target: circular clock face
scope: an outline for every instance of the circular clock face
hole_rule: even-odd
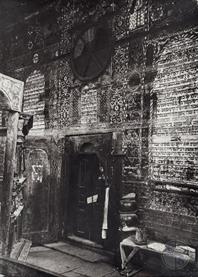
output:
[[[112,50],[112,36],[110,28],[108,27],[108,23],[104,23],[99,25],[93,25],[82,32],[80,34],[76,40],[73,50],[72,57],[72,66],[74,73],[76,77],[83,81],[91,80],[99,76],[105,70],[107,66],[110,61]]]

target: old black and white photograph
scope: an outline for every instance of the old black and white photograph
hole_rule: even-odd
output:
[[[198,0],[0,0],[0,277],[180,277],[198,277]]]

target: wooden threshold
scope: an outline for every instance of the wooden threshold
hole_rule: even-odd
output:
[[[103,246],[95,242],[82,238],[72,234],[68,235],[67,234],[66,240],[70,243],[80,247],[85,248],[89,250],[93,251],[99,254],[104,255],[110,258],[110,260],[113,260],[114,254],[114,253],[110,251],[103,248]]]
[[[74,242],[85,245],[96,248],[101,249],[103,249],[103,246],[87,239],[82,238],[74,235],[70,235],[66,237],[68,238],[67,239],[73,242]]]

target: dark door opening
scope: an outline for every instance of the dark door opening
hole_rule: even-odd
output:
[[[94,242],[101,243],[101,237],[103,217],[104,202],[104,198],[105,190],[104,181],[100,180],[99,175],[99,162],[98,157],[94,154],[83,153],[79,155],[78,164],[78,175],[76,179],[75,197],[75,201],[74,230],[74,234],[85,239],[87,239]]]

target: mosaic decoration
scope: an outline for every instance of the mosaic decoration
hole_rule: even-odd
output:
[[[97,123],[97,110],[98,112],[97,90],[93,89],[94,90],[82,90],[81,95],[80,109],[81,113],[81,123],[82,125],[86,124],[90,124]]]
[[[137,28],[144,26],[145,20],[145,8],[144,1],[142,0],[133,0],[131,4],[131,10],[130,8],[131,13],[129,17],[129,30],[135,30]]]
[[[122,121],[122,114],[123,104],[124,90],[123,86],[120,86],[116,85],[112,87],[110,101],[110,123],[121,123]]]
[[[141,141],[139,131],[138,129],[134,130],[128,130],[123,133],[122,150],[126,157],[125,156],[124,161],[123,176],[124,180],[129,180],[137,179],[141,177],[141,173],[140,154],[140,147]]]
[[[112,58],[113,76],[117,81],[118,82],[126,82],[126,78],[128,73],[128,69],[129,51],[129,44],[127,43],[123,45],[122,46],[122,47],[120,46],[115,49],[113,58]]]
[[[126,88],[126,84],[128,71],[128,43],[122,46],[124,47],[119,47],[115,49],[115,53],[112,60],[113,77],[117,82],[111,88],[110,96],[111,94],[110,103],[110,122],[113,123],[121,123],[123,119],[122,120],[123,100],[124,96],[124,92]]]
[[[150,18],[151,22],[155,22],[160,20],[160,19],[164,17],[164,3],[163,3],[160,1],[153,1],[153,5],[151,5],[150,10],[151,8],[150,14]]]
[[[197,42],[196,35],[190,34],[177,35],[178,37],[173,38],[166,44],[162,53],[158,61],[158,72],[154,82],[153,89],[157,96],[157,104],[155,114],[153,121],[153,134],[151,147],[152,159],[152,166],[153,178],[159,180],[173,180],[186,183],[197,182],[198,178],[198,162],[197,143],[195,138],[197,134],[197,117],[196,113],[197,105],[197,95],[196,91],[197,87],[196,72],[196,50]]]
[[[25,85],[24,91],[24,95],[23,112],[25,112],[33,115],[34,117],[33,127],[30,131],[30,134],[34,134],[36,132],[44,132],[45,127],[45,123],[44,112],[45,102],[43,98],[45,90],[45,79],[43,74],[39,71],[36,70],[30,74],[26,80]]]
[[[72,88],[72,104],[71,102],[72,108],[71,107],[72,111],[72,124],[74,125],[79,124],[80,120],[80,106],[81,94],[81,90],[79,86]]]
[[[110,0],[102,1],[97,0],[95,1],[90,0],[86,1],[74,0],[73,3],[73,14],[75,19],[74,24],[78,25],[80,23],[85,22],[88,20],[96,21],[103,16],[115,10],[115,5],[114,1]]]
[[[62,8],[60,12],[60,16],[57,18],[57,22],[59,26],[61,31],[60,38],[60,50],[59,48],[60,54],[64,54],[69,52],[72,48],[72,43],[71,34],[69,31],[71,27],[73,24],[74,18],[74,14],[70,11],[72,11],[71,3],[69,1],[67,5],[68,6]]]
[[[124,2],[123,0],[121,4],[120,5],[119,11],[116,15],[114,19],[113,29],[114,33],[115,36],[117,40],[121,39],[127,36],[128,35],[129,25],[129,16],[128,5],[128,1],[126,0]],[[119,7],[119,4],[118,5]]]
[[[48,119],[47,126],[50,128],[56,128],[58,125],[58,121],[59,115],[57,107],[58,107],[58,97],[59,83],[58,79],[59,67],[59,63],[54,64],[53,69],[49,67],[46,69],[47,73],[46,75],[47,75],[48,80],[46,80],[45,85],[46,85],[45,89],[46,99],[45,104],[47,107],[45,108],[48,108]]]
[[[180,215],[192,216],[197,217],[198,215],[198,202],[196,198],[194,197],[190,197],[181,196],[176,194],[172,194],[164,192],[154,192],[150,198],[149,203],[147,204],[150,209],[154,209],[156,210],[168,212],[178,214],[178,210]]]
[[[61,60],[60,65],[60,69],[59,90],[59,98],[58,102],[59,106],[59,117],[60,115],[59,123],[59,127],[61,128],[65,126],[69,126],[70,125],[72,121],[71,112],[71,94],[70,87],[72,86],[73,82],[73,76],[70,65],[68,61],[69,60]]]
[[[134,92],[130,90],[126,90],[123,102],[123,121],[125,122],[129,122],[138,123],[140,122],[141,114],[141,94],[137,93],[132,93]]]
[[[98,116],[100,122],[109,122],[109,91],[109,87],[101,87],[99,91],[98,98],[99,107]]]
[[[72,48],[73,41],[75,41],[76,37],[79,33],[83,25],[89,22],[96,22],[103,16],[107,13],[113,11],[112,1],[88,1],[82,2],[84,1],[73,0],[75,1],[67,1],[61,9],[60,11],[60,15],[58,18],[58,24],[60,25],[61,33],[61,37],[60,50],[61,54],[68,53]]]

